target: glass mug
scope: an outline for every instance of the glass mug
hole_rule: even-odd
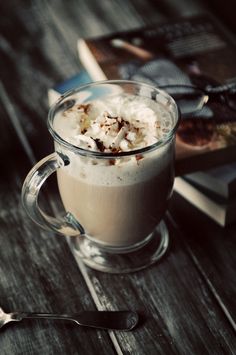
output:
[[[175,134],[179,120],[178,108],[173,98],[163,91],[145,84],[131,81],[118,80],[99,82],[86,85],[63,95],[50,109],[48,117],[48,128],[54,140],[55,152],[46,157],[36,164],[26,177],[22,190],[22,200],[28,214],[36,223],[45,228],[67,236],[70,245],[75,257],[83,260],[86,265],[98,270],[114,273],[124,273],[138,270],[144,268],[160,259],[167,250],[169,242],[168,230],[163,220],[172,191],[174,176]],[[68,142],[60,136],[60,130],[64,129],[57,123],[64,111],[72,108],[76,105],[85,105],[95,100],[99,101],[123,94],[133,95],[150,99],[161,106],[163,114],[167,116],[170,127],[160,141],[140,149],[115,153],[111,152],[94,151],[78,147]],[[66,212],[64,217],[50,217],[40,209],[38,203],[39,190],[47,178],[56,171],[60,195]]]

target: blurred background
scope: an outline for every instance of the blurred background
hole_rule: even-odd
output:
[[[50,143],[46,143],[38,136],[38,131],[47,134],[46,122],[48,107],[47,90],[56,84],[76,74],[81,67],[78,57],[77,48],[77,41],[79,37],[85,37],[98,36],[118,31],[123,31],[157,23],[184,15],[185,16],[195,15],[207,11],[213,14],[233,32],[236,26],[234,20],[235,0],[229,0],[225,3],[219,0],[105,0],[98,1],[94,0],[26,0],[22,1],[14,0],[0,1],[0,78],[1,82],[0,91],[0,96],[2,104],[2,117],[9,115],[14,126],[20,120],[37,159],[43,156],[51,150]],[[2,137],[3,141],[2,146],[10,144],[6,137]]]

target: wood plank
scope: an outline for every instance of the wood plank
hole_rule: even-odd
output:
[[[21,205],[20,196],[23,179],[30,167],[27,157],[11,125],[8,114],[3,108],[6,101],[2,101],[0,95],[0,124],[4,139],[1,143],[0,153],[2,166],[1,170],[0,201],[0,305],[7,312],[18,310],[63,313],[77,313],[81,310],[92,310],[96,308],[80,272],[72,256],[65,239],[44,231],[31,222]],[[7,326],[1,330],[0,343],[1,354],[5,355],[24,354],[74,354],[78,353],[87,354],[98,353],[115,354],[116,352],[106,331],[97,331],[93,329],[84,328],[63,321],[25,320],[20,323]],[[85,342],[85,338],[90,340]]]
[[[233,327],[236,331],[236,290],[235,277],[236,257],[234,252],[236,243],[235,223],[230,226],[224,228],[219,226],[208,217],[182,198],[176,193],[172,202],[171,210],[176,220],[181,227],[183,240],[188,252],[196,266],[206,281],[215,297],[224,311]]]
[[[122,306],[138,310],[142,317],[142,322],[138,328],[131,333],[117,333],[116,336],[123,353],[132,354],[187,354],[234,354],[236,346],[235,334],[228,320],[205,281],[198,271],[185,249],[180,233],[169,220],[168,225],[171,235],[171,248],[168,255],[159,263],[146,270],[126,275],[115,275],[92,271],[92,270],[84,266],[84,273],[89,279],[96,294],[95,301],[100,308],[114,310]]]

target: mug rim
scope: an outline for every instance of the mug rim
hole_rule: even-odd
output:
[[[152,151],[167,144],[172,138],[176,132],[179,124],[180,118],[180,112],[178,106],[173,98],[168,93],[163,90],[145,83],[136,81],[128,80],[104,80],[90,83],[83,85],[68,91],[61,95],[53,105],[49,108],[47,123],[48,129],[50,133],[55,141],[63,146],[73,152],[84,156],[88,156],[98,158],[103,158],[107,159],[138,155],[147,152]],[[64,139],[54,130],[53,123],[54,115],[57,109],[63,100],[76,93],[81,92],[89,88],[97,86],[106,85],[110,85],[108,84],[114,85],[123,84],[129,84],[139,86],[143,86],[155,91],[159,94],[165,95],[169,99],[176,109],[176,121],[174,125],[168,134],[163,138],[152,144],[142,148],[119,152],[99,152],[79,147],[70,143]]]

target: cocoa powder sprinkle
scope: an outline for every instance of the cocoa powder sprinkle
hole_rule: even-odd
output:
[[[94,139],[95,143],[96,143],[97,147],[98,148],[100,152],[104,152],[105,148],[105,147],[103,143],[100,139]]]
[[[85,114],[88,114],[89,110],[91,106],[91,104],[81,104],[77,106],[77,108],[80,112],[81,109]]]

